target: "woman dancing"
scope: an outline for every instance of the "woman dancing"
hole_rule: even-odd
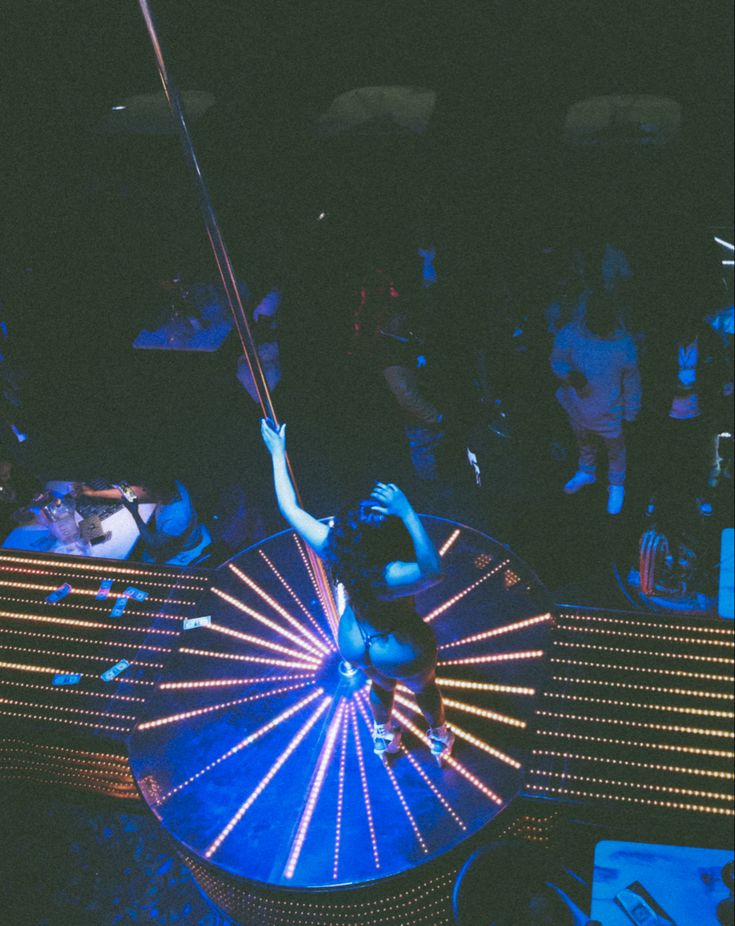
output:
[[[375,753],[382,759],[400,749],[401,729],[391,718],[396,684],[400,683],[412,692],[427,722],[431,752],[440,764],[451,752],[455,736],[446,725],[441,695],[435,681],[437,647],[433,631],[414,610],[413,595],[441,580],[441,563],[435,547],[403,492],[393,484],[376,483],[369,500],[346,508],[335,517],[331,527],[310,515],[299,506],[286,463],[286,424],[276,429],[271,421],[261,420],[261,434],[272,458],[276,497],[282,515],[301,538],[327,562],[338,585],[338,599],[342,600],[337,642],[344,661],[360,668],[371,680],[370,702],[374,719],[373,739]]]

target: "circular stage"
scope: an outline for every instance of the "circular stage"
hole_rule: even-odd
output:
[[[422,520],[442,555],[445,581],[416,597],[417,610],[434,629],[439,643],[438,683],[445,699],[448,721],[457,736],[453,757],[440,768],[431,756],[425,735],[426,725],[409,691],[397,689],[395,717],[404,729],[402,749],[384,765],[373,753],[366,678],[359,672],[350,674],[341,663],[307,552],[291,530],[277,534],[240,554],[218,570],[198,613],[210,622],[184,631],[132,739],[129,760],[142,793],[155,815],[191,859],[272,890],[352,889],[406,873],[453,850],[480,830],[512,800],[521,788],[535,695],[542,685],[551,617],[548,595],[533,573],[505,547],[480,532],[447,520],[426,516]]]

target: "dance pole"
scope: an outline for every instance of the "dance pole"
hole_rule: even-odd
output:
[[[138,0],[153,50],[158,72],[168,104],[175,122],[185,159],[193,175],[205,228],[230,310],[255,387],[263,416],[271,419],[278,427],[278,418],[239,291],[234,270],[189,132],[179,93],[173,81],[165,60],[152,11],[148,0]],[[315,588],[335,637],[339,618],[331,586],[321,559],[307,546],[307,552]],[[288,454],[286,460],[299,503],[302,503]]]

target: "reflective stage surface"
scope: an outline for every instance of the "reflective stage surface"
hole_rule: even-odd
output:
[[[521,789],[536,692],[542,688],[551,617],[547,594],[532,572],[507,549],[478,531],[440,518],[422,517],[425,525],[443,555],[445,581],[416,598],[417,610],[435,630],[439,645],[438,681],[446,702],[448,721],[457,737],[453,758],[440,768],[429,753],[424,721],[411,694],[398,688],[395,715],[404,731],[402,750],[385,766],[373,753],[365,676],[344,672],[305,549],[290,530],[271,537],[221,567],[198,612],[212,622],[184,631],[131,741],[130,764],[145,799],[167,830],[189,853],[250,881],[295,888],[354,886],[404,872],[459,845],[493,818]]]

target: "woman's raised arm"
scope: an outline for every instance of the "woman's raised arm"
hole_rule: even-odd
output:
[[[261,433],[263,440],[271,455],[272,461],[275,492],[280,512],[290,525],[302,539],[320,555],[324,553],[329,532],[329,527],[309,514],[300,507],[288,469],[286,457],[286,425],[282,424],[277,430],[271,420],[261,419]]]

